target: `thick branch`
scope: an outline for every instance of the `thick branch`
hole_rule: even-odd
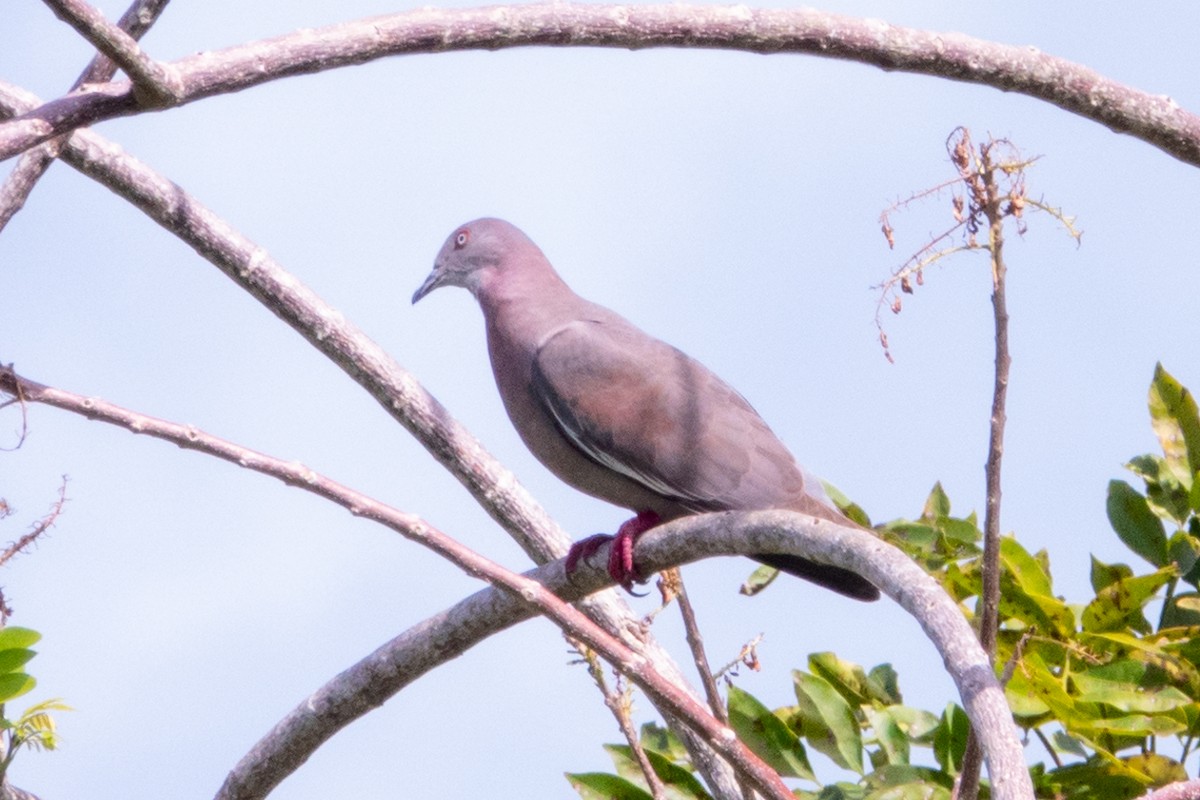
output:
[[[654,47],[705,48],[765,53],[802,53],[862,62],[884,69],[936,76],[1030,95],[1120,132],[1131,134],[1188,163],[1200,166],[1200,118],[1178,107],[1170,98],[1132,89],[1083,66],[1033,49],[989,42],[960,34],[931,32],[805,9],[762,9],[674,4],[635,6],[547,3],[470,9],[421,9],[294,33],[189,57],[165,66],[175,69],[182,83],[179,103],[236,91],[279,78],[363,63],[394,55],[531,46],[585,46],[636,49]],[[54,101],[0,126],[0,160],[45,140],[96,121],[143,112],[129,83],[94,87]]]
[[[1158,789],[1145,795],[1141,800],[1200,800],[1200,778],[1187,781],[1179,782]]]
[[[109,22],[101,12],[83,0],[43,0],[57,16],[72,27],[127,74],[132,82],[132,88],[140,104],[149,108],[173,105],[183,88],[173,69],[155,62],[139,46],[136,39],[120,27]]]
[[[60,137],[23,153],[18,163],[0,188],[0,232],[23,206],[34,186],[58,155],[65,137]],[[118,21],[117,26],[135,40],[140,39],[157,19],[169,0],[135,0]],[[117,65],[102,53],[97,53],[71,87],[72,92],[86,83],[108,82],[116,72]]]

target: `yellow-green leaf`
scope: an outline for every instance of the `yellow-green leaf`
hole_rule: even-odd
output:
[[[1200,471],[1200,414],[1196,401],[1189,391],[1165,370],[1160,363],[1156,365],[1149,396],[1149,406],[1153,428],[1158,437],[1169,467],[1186,489],[1191,489],[1193,476]]]

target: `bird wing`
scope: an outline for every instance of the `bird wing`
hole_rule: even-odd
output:
[[[818,496],[806,491],[804,477],[791,455],[745,399],[696,360],[621,320],[587,319],[564,324],[542,339],[534,358],[531,389],[560,432],[575,448],[588,458],[693,511],[796,507],[796,498]]]

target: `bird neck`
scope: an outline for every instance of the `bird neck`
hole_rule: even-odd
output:
[[[585,302],[574,293],[548,263],[542,262],[522,264],[520,269],[496,270],[481,287],[477,297],[490,330],[497,327],[537,342],[543,333],[574,319]]]

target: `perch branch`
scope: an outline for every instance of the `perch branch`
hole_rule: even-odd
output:
[[[534,46],[638,48],[662,47],[724,49],[761,53],[803,53],[870,64],[886,70],[935,76],[1025,94],[1144,141],[1189,164],[1200,167],[1200,117],[1185,110],[1168,97],[1132,89],[1082,65],[1029,48],[995,43],[960,34],[932,32],[806,9],[753,9],[745,6],[653,5],[597,5],[556,2],[468,9],[419,9],[309,30],[195,55],[164,66],[175,70],[182,84],[178,104],[241,90],[279,78],[360,64],[395,55]],[[0,126],[0,160],[55,136],[105,119],[145,112],[129,82],[91,87],[50,102]]]
[[[927,573],[896,548],[861,529],[841,526],[791,511],[723,512],[686,518],[658,527],[638,541],[638,559],[645,569],[658,572],[684,562],[720,555],[787,552],[852,570],[873,583],[916,618],[941,655],[959,691],[969,717],[980,732],[996,799],[1032,798],[1032,788],[1003,691],[975,635],[954,602]],[[731,732],[712,718],[699,702],[657,677],[645,661],[564,603],[608,583],[604,570],[587,566],[568,581],[559,560],[520,577],[467,549],[414,516],[399,512],[319,475],[301,465],[272,458],[201,433],[193,427],[158,420],[97,400],[34,383],[7,369],[0,372],[0,390],[24,395],[29,402],[43,403],[207,453],[273,477],[342,505],[356,515],[375,520],[434,550],[473,575],[485,577],[502,591],[486,590],[463,602],[491,594],[486,602],[506,609],[502,628],[541,612],[617,665],[654,700],[699,727],[725,757],[738,759],[747,754],[727,742]],[[755,760],[733,760],[760,791],[778,786],[756,770]],[[474,621],[466,635],[475,643],[500,628]],[[378,651],[362,663],[372,668],[392,671]],[[428,621],[404,635],[429,628]],[[418,676],[409,674],[396,690]],[[301,709],[315,709],[307,701]]]

